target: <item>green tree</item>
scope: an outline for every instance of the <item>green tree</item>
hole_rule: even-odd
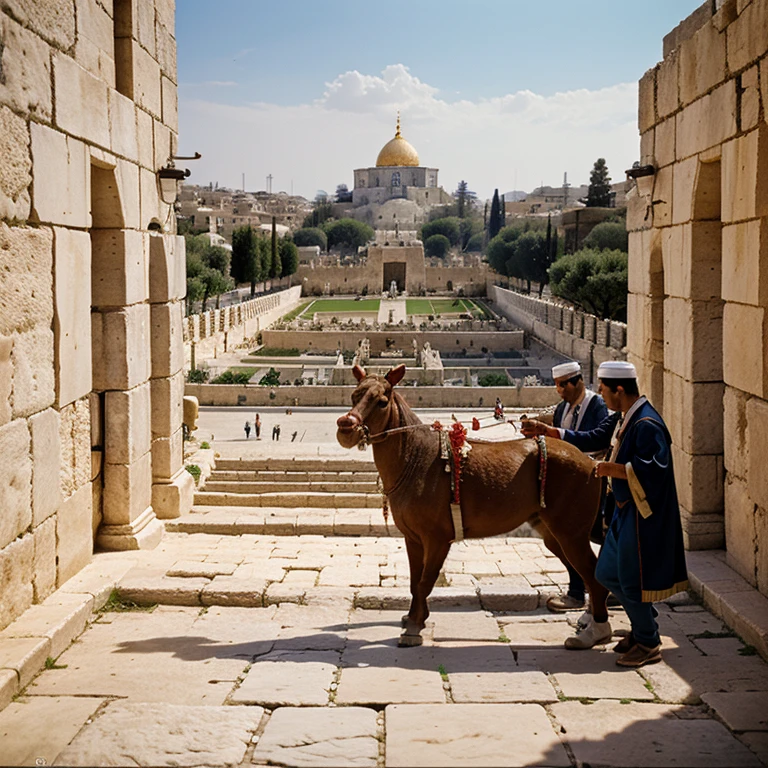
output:
[[[272,223],[270,249],[270,255],[268,277],[273,278],[279,277],[281,269],[276,224],[276,217],[272,216]]]
[[[600,250],[616,250],[628,252],[628,234],[624,223],[614,222],[602,222],[594,227],[584,240],[581,246],[585,249]]]
[[[581,250],[577,252],[561,257],[550,267],[549,274],[552,293],[572,303],[581,309],[604,319],[626,320],[628,276],[628,255],[619,251],[605,251]]]
[[[280,277],[284,277],[292,275],[296,273],[298,266],[298,250],[296,244],[287,236],[281,240],[279,247],[279,255],[281,267]]]
[[[274,367],[270,367],[269,371],[259,380],[259,385],[264,386],[279,386],[280,382],[280,375]]]
[[[231,253],[226,249],[218,246],[210,246],[202,253],[203,262],[208,266],[219,271],[223,275],[228,277],[230,274]]]
[[[549,280],[548,269],[550,265],[549,254],[546,237],[543,233],[536,231],[526,231],[515,242],[515,257],[518,265],[517,270],[527,282],[527,286],[529,293],[531,288],[531,281],[539,284],[539,296],[541,296],[544,287]]]
[[[432,256],[444,258],[451,246],[449,239],[445,236],[441,234],[434,234],[427,238],[424,244],[425,256]]]
[[[502,228],[501,215],[501,210],[498,189],[495,189],[491,204],[490,213],[488,220],[488,233],[489,239],[493,239],[499,232]]]
[[[324,252],[327,248],[327,237],[324,231],[318,227],[308,227],[297,230],[293,235],[293,240],[296,245],[300,247],[315,246],[319,246]]]
[[[515,257],[515,242],[523,232],[519,227],[507,227],[500,231],[488,244],[486,255],[491,268],[501,275],[505,276],[522,278],[522,275],[510,273],[509,266],[516,266],[509,261]]]
[[[254,296],[256,283],[263,279],[263,270],[261,258],[261,238],[249,225],[233,230],[232,236],[231,274],[236,283],[250,283],[250,296]]]
[[[593,167],[591,172],[586,205],[589,207],[609,207],[611,198],[611,190],[610,185],[611,179],[608,173],[605,158],[598,158]]]
[[[199,277],[202,282],[204,287],[204,291],[202,299],[202,312],[207,311],[207,302],[212,297],[216,297],[218,306],[218,300],[221,294],[234,288],[234,281],[229,277],[224,275],[217,269],[210,267],[205,267]]]
[[[374,236],[374,232],[372,228],[366,224],[357,220],[349,218],[342,218],[340,220],[328,223],[324,228],[326,234],[328,239],[328,245],[329,249],[339,245],[343,250],[347,249],[353,251],[367,244]]]
[[[312,212],[305,217],[302,225],[304,228],[319,227],[333,217],[333,207],[331,203],[326,200],[316,200]]]
[[[353,194],[348,188],[347,184],[342,183],[342,184],[337,185],[336,192],[336,202],[341,203],[345,203],[352,202],[353,198]]]
[[[457,245],[461,237],[460,220],[455,217],[446,217],[429,222],[422,225],[420,234],[422,241],[426,242],[430,238],[435,235],[442,235],[447,238],[452,246]]]
[[[453,194],[456,204],[456,213],[458,217],[462,219],[471,214],[477,202],[477,195],[468,189],[468,184],[465,180],[461,180],[458,185],[457,189]]]
[[[480,233],[473,234],[469,239],[464,250],[467,252],[472,252],[474,253],[481,252],[483,248],[484,236],[483,232],[478,232]]]

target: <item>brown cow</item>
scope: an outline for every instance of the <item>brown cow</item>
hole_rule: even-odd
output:
[[[440,439],[436,432],[423,424],[394,388],[406,371],[402,364],[383,376],[367,375],[358,365],[352,369],[359,384],[352,396],[353,409],[337,420],[337,440],[343,447],[355,447],[365,435],[373,445],[374,460],[390,503],[395,524],[405,537],[410,569],[411,604],[399,642],[403,647],[422,644],[421,631],[429,614],[427,602],[455,535],[450,509],[450,478],[440,457]],[[475,539],[504,534],[529,521],[539,530],[551,552],[568,559],[584,579],[590,594],[595,621],[607,621],[606,590],[594,577],[596,558],[590,545],[590,533],[597,511],[601,483],[593,476],[591,460],[567,442],[547,439],[546,508],[539,504],[539,448],[533,439],[523,439],[497,443],[474,442],[464,462],[461,477],[461,506],[465,538]]]

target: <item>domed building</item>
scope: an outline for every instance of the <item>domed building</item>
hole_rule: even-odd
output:
[[[406,229],[424,222],[429,207],[445,204],[450,201],[450,196],[438,186],[438,169],[420,165],[418,151],[401,135],[400,118],[398,114],[395,136],[383,146],[379,153],[374,167],[355,169],[354,174],[353,202],[355,217],[364,221],[379,229],[394,229],[396,225]]]

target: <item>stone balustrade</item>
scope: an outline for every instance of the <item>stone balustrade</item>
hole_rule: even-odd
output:
[[[592,381],[599,364],[606,360],[625,359],[626,355],[624,350],[627,342],[627,327],[625,323],[602,319],[547,299],[541,299],[498,286],[488,284],[488,295],[495,303],[495,310],[535,338],[559,352],[580,362],[585,373],[585,379]]]

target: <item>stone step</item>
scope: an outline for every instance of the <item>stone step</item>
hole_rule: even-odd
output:
[[[334,472],[328,471],[315,471],[317,472],[278,470],[260,470],[244,471],[230,470],[222,471],[218,469],[214,469],[209,476],[209,480],[222,481],[242,481],[246,482],[263,481],[277,481],[284,480],[288,482],[346,482],[350,483],[365,482],[377,483],[378,472],[359,471],[355,470]]]
[[[230,458],[220,457],[216,459],[216,469],[226,471],[260,471],[264,470],[281,471],[304,471],[309,472],[328,471],[333,472],[354,471],[377,472],[374,462],[367,458],[358,458],[359,452],[350,452],[349,457],[339,458],[304,457],[300,458],[266,458],[262,459],[246,458]]]
[[[377,493],[353,492],[349,493],[297,492],[235,493],[208,491],[198,491],[195,495],[195,504],[213,506],[281,507],[285,508],[306,507],[323,508],[341,508],[360,507],[373,508],[382,506],[381,495]]]
[[[352,586],[345,587],[316,585],[286,584],[256,578],[240,579],[225,575],[210,577],[133,576],[129,575],[122,580],[118,588],[120,599],[142,605],[223,606],[257,607],[290,603],[304,605],[328,605],[343,600],[356,609],[407,611],[412,600],[408,587]],[[430,609],[457,608],[503,612],[534,611],[546,602],[546,596],[530,586],[508,586],[480,585],[476,587],[435,587],[429,598]]]
[[[359,536],[403,537],[390,518],[386,524],[381,509],[369,508],[329,508],[325,509],[272,507],[228,506],[195,505],[190,513],[179,518],[165,521],[166,530],[180,533],[236,536],[247,534],[282,536],[320,535],[325,536]]]
[[[263,481],[246,481],[240,480],[232,481],[228,480],[208,479],[205,484],[205,491],[210,492],[246,494],[284,493],[299,494],[308,492],[337,493],[377,493],[377,486],[375,482],[333,481],[296,481],[286,478],[285,480]]]

